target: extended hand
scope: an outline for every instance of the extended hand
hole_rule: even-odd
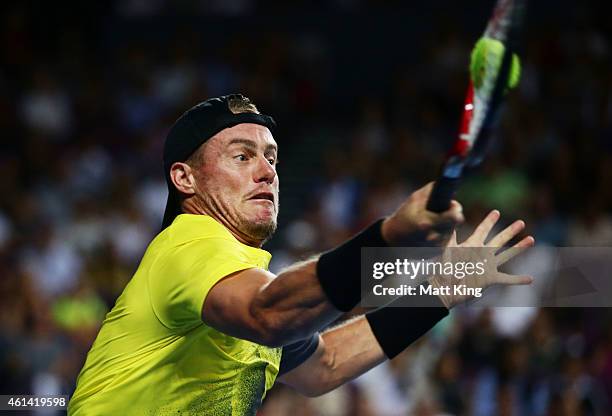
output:
[[[527,236],[510,248],[500,253],[496,253],[497,249],[503,246],[507,243],[524,229],[525,224],[522,220],[518,220],[494,236],[486,243],[487,237],[501,216],[499,211],[493,209],[462,244],[457,244],[456,232],[453,232],[447,246],[451,250],[445,250],[444,260],[453,262],[482,261],[486,259],[487,265],[485,275],[467,275],[462,279],[450,277],[435,276],[429,279],[431,285],[438,288],[450,286],[451,290],[442,291],[439,296],[446,307],[450,308],[473,297],[465,294],[457,294],[452,290],[454,285],[464,285],[469,288],[478,288],[483,290],[492,285],[498,284],[509,285],[519,285],[530,284],[533,280],[531,276],[511,275],[497,271],[498,267],[519,254],[525,249],[534,245],[535,239],[531,236]],[[471,247],[475,250],[452,250],[453,247],[467,248]],[[455,257],[459,256],[462,258],[450,258],[450,256]]]

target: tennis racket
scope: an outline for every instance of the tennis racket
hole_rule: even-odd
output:
[[[526,0],[498,0],[483,35],[475,46],[470,64],[470,80],[467,91],[458,137],[447,155],[440,176],[435,183],[426,208],[433,212],[442,212],[448,209],[462,178],[466,172],[481,164],[489,147],[496,119],[496,113],[506,94],[512,74],[512,65],[519,65],[518,58],[514,55],[523,17]]]

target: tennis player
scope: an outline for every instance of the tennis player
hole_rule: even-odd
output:
[[[356,377],[389,358],[393,358],[447,314],[457,300],[441,297],[436,307],[418,309],[418,316],[412,308],[383,308],[326,331],[317,332],[360,303],[360,248],[366,246],[383,246],[396,242],[443,244],[445,236],[436,229],[463,222],[461,207],[455,200],[448,211],[438,214],[425,210],[431,184],[415,192],[392,215],[371,225],[349,241],[309,261],[299,262],[276,276],[266,270],[272,256],[261,248],[275,231],[279,204],[279,181],[276,170],[278,148],[272,134],[276,124],[271,117],[261,114],[247,98],[238,94],[209,99],[183,114],[169,132],[164,149],[164,165],[169,194],[162,230],[149,245],[137,270],[105,320],[80,373],[68,410],[69,415],[254,415],[276,380],[310,396],[321,395]],[[472,244],[482,244],[500,214],[494,210],[472,234]],[[516,235],[525,225],[519,221],[495,237],[502,244]],[[500,283],[528,283],[520,280]]]

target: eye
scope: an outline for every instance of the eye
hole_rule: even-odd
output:
[[[268,160],[271,165],[275,165],[277,162],[275,158],[268,158]]]
[[[240,161],[247,161],[248,159],[248,157],[244,154],[240,154],[236,156],[234,156],[234,159],[236,159]]]

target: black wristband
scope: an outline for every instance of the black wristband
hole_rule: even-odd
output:
[[[434,301],[437,302],[431,307],[409,307],[393,306],[394,302],[407,301],[404,299],[398,299],[386,307],[366,314],[366,318],[368,321],[375,337],[388,358],[391,359],[395,357],[411,344],[431,329],[435,324],[448,315],[448,310],[443,304],[440,299],[436,296]]]
[[[388,245],[383,238],[381,229],[383,218],[368,227],[348,241],[337,247],[321,255],[317,263],[317,275],[322,288],[329,300],[338,310],[346,312],[354,308],[359,302],[361,298],[361,247],[387,247]]]

